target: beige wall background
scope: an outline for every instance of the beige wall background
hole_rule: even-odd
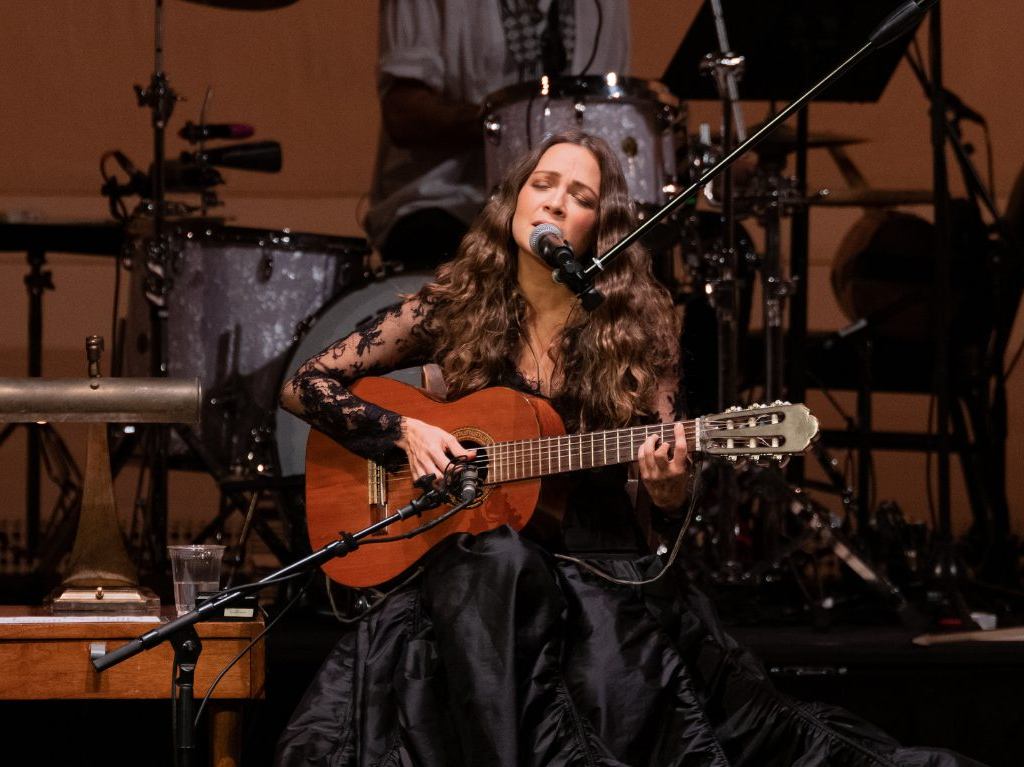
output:
[[[212,88],[209,120],[253,123],[257,139],[278,139],[284,147],[284,171],[276,176],[227,171],[221,213],[240,225],[359,236],[358,212],[369,186],[379,121],[374,74],[377,46],[376,3],[353,0],[304,0],[274,12],[239,12],[168,0],[165,4],[165,69],[181,100],[171,123],[170,157],[186,147],[173,135],[187,119],[197,119],[206,88]],[[0,214],[11,220],[102,219],[107,215],[97,164],[102,151],[118,148],[144,168],[152,154],[148,114],[136,105],[132,84],[147,84],[153,68],[154,3],[137,0],[0,0]],[[1024,162],[1024,136],[1020,128],[1024,86],[1020,48],[1024,33],[1024,6],[1012,0],[944,0],[946,84],[988,117],[992,130],[997,194],[1003,202]],[[881,102],[870,105],[812,105],[812,128],[853,133],[868,140],[849,151],[871,182],[884,187],[929,187],[931,170],[927,106],[908,67],[902,63]],[[46,295],[45,374],[55,376],[83,374],[82,338],[88,333],[109,334],[114,262],[98,257],[54,254],[49,259],[57,290]],[[700,6],[699,0],[632,0],[632,75],[655,78],[661,74]],[[829,288],[828,273],[838,242],[860,213],[852,209],[816,209],[812,216],[811,328],[838,328],[846,323]],[[0,253],[0,376],[25,374],[26,302],[23,255]],[[877,457],[879,499],[896,499],[913,519],[926,519],[925,462],[921,454],[882,454]],[[172,515],[209,517],[215,509],[215,489],[206,476],[176,476],[172,485]],[[925,429],[927,397],[878,396],[877,423],[882,428]],[[0,487],[0,517],[22,516],[22,455],[19,442],[4,447]],[[1024,372],[1011,380],[1010,467],[1024,445],[1024,420],[1019,406],[1024,389]],[[836,169],[823,153],[811,154],[810,186],[842,185]],[[953,509],[961,530],[971,520],[957,470]],[[1024,486],[1014,481],[1009,490],[1015,530],[1021,531]],[[717,105],[692,102],[690,124],[717,120]],[[808,401],[828,426],[840,423],[830,404],[813,392]],[[62,430],[81,460],[85,432],[70,426]],[[746,104],[750,123],[764,116],[766,104]],[[834,61],[821,61],[823,74],[847,53],[837,50]],[[982,149],[981,135],[969,127],[968,138]],[[124,512],[131,487],[119,487]],[[852,409],[852,398],[841,394],[840,401]],[[954,192],[962,188],[954,171]]]

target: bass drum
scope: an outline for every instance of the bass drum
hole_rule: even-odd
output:
[[[415,293],[433,278],[433,272],[416,272],[391,276],[369,284],[340,296],[324,308],[293,349],[281,380],[281,385],[292,376],[301,364],[325,349],[334,342],[369,324],[386,309],[401,301],[404,295]],[[305,474],[305,449],[310,426],[285,410],[276,408],[276,437],[278,468],[282,478]],[[419,387],[421,375],[419,367],[392,372],[387,376]]]
[[[666,189],[676,181],[676,129],[684,113],[678,101],[660,82],[605,75],[552,78],[510,86],[488,96],[484,105],[485,162],[488,187],[494,189],[512,165],[525,153],[555,133],[576,128],[605,139],[620,161],[631,196],[636,203],[660,207],[667,200]]]
[[[365,281],[363,261],[368,249],[364,240],[282,231],[222,226],[209,221],[185,220],[168,224],[169,244],[165,282],[167,376],[200,380],[203,393],[200,425],[193,430],[207,457],[200,459],[174,434],[170,447],[172,457],[183,468],[213,468],[207,462],[248,475],[269,472],[273,419],[282,373],[290,351],[306,325],[333,297]],[[145,259],[150,235],[144,232],[146,220],[139,220],[133,246],[131,281],[121,360],[125,376],[150,376],[153,348],[149,294],[156,284]]]

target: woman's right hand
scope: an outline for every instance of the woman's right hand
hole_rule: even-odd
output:
[[[412,476],[415,480],[432,473],[438,481],[444,477],[445,471],[454,458],[475,458],[475,450],[464,448],[454,436],[444,430],[413,418],[402,417],[402,435],[396,444],[407,453]]]

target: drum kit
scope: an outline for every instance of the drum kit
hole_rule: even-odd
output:
[[[153,112],[154,158],[149,174],[140,174],[118,153],[110,153],[131,176],[125,185],[110,177],[104,190],[129,233],[121,261],[128,273],[128,300],[113,348],[121,374],[199,378],[204,394],[199,423],[148,440],[126,431],[115,449],[114,469],[141,450],[149,476],[146,525],[158,532],[147,558],[161,568],[166,521],[166,472],[170,466],[202,470],[216,478],[222,494],[221,510],[199,537],[221,536],[235,511],[247,514],[242,531],[256,530],[280,560],[291,558],[305,537],[288,530],[290,542],[272,541],[273,532],[252,519],[265,492],[286,514],[288,524],[301,529],[301,479],[308,426],[277,407],[279,388],[302,362],[424,284],[428,275],[370,269],[366,241],[355,238],[238,227],[202,215],[215,199],[210,190],[220,179],[214,166],[271,171],[280,165],[280,148],[268,142],[209,150],[204,143],[217,137],[247,137],[251,132],[214,131],[202,119],[181,134],[199,144],[198,151],[172,164],[163,160],[164,134],[175,98],[162,68],[162,0],[157,0],[156,67],[148,89],[137,88],[140,103]],[[930,200],[927,191],[859,188],[805,195],[784,170],[799,147],[828,149],[842,167],[851,167],[841,148],[862,141],[854,136],[821,132],[801,136],[782,127],[757,146],[756,161],[723,184],[707,185],[702,196],[688,201],[646,237],[655,270],[685,315],[682,384],[690,413],[711,412],[739,402],[738,349],[746,345],[757,278],[760,282],[766,332],[765,389],[771,399],[784,395],[781,337],[785,303],[794,286],[782,269],[780,247],[782,219],[811,206],[851,206],[874,210]],[[686,106],[661,83],[615,75],[546,77],[493,92],[483,103],[482,138],[487,184],[493,188],[517,157],[554,133],[574,127],[605,139],[619,159],[639,218],[647,217],[692,183],[730,151],[732,129],[716,140],[707,124],[691,133]],[[864,311],[857,291],[864,233],[854,232],[843,245],[852,255],[837,271],[836,287],[853,314]],[[288,5],[295,0],[189,0],[225,9],[268,10]],[[164,199],[168,190],[200,193],[202,205],[192,209]],[[133,193],[143,200],[129,217],[121,198]],[[733,345],[721,344],[723,316],[732,324]],[[759,254],[747,224],[761,227],[764,246]],[[871,232],[879,236],[904,224],[892,218]],[[739,114],[738,104],[728,103],[724,126]],[[736,123],[736,135],[745,136],[746,126]]]

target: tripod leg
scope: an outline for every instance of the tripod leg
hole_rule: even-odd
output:
[[[859,531],[865,532],[869,529],[871,520],[871,495],[873,463],[871,439],[872,425],[872,369],[873,345],[871,340],[867,338],[863,340],[860,352],[861,358],[861,377],[857,394],[857,420],[859,436],[859,443],[857,451],[857,526]]]
[[[838,530],[830,524],[828,511],[797,491],[792,491],[790,510],[805,523],[820,533],[823,539],[836,556],[889,606],[893,608],[905,626],[914,630],[923,630],[929,621],[905,599],[899,588],[865,558],[857,553]]]
[[[812,441],[811,450],[833,487],[839,494],[847,517],[858,518],[857,498],[852,487],[848,483],[839,468],[839,462],[831,455],[820,437]]]

